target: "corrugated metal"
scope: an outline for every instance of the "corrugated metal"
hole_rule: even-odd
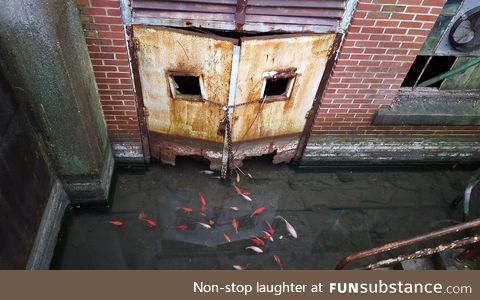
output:
[[[196,20],[221,21],[228,21],[233,23],[236,9],[237,1],[235,0],[191,0],[171,1],[155,0],[157,1],[147,0],[132,0],[132,6],[134,18],[135,17],[167,18],[170,19]]]
[[[237,9],[237,0],[183,0],[179,1],[147,0],[133,0],[132,4],[133,16],[140,18],[161,18],[170,20],[193,21],[220,21],[230,23],[238,28],[244,26],[249,29],[256,26],[264,27],[271,24],[271,28],[278,28],[282,25],[333,26],[337,26],[342,18],[344,12],[346,0],[327,0],[323,1],[311,0],[301,0],[297,1],[285,0],[248,0],[245,15],[245,24],[236,24],[235,13]],[[308,28],[303,28],[303,30],[308,30]]]

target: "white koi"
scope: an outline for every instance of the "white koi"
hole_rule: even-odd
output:
[[[229,208],[236,212],[240,211],[240,208],[236,207],[236,206],[232,207]]]
[[[208,170],[203,170],[199,171],[199,173],[207,175],[213,175],[214,173],[214,171]]]
[[[252,200],[250,197],[242,193],[240,195],[246,200],[251,202]]]
[[[256,253],[259,254],[263,253],[263,250],[260,248],[256,246],[249,246],[244,249],[249,250],[251,250]]]
[[[293,226],[284,218],[280,216],[276,216],[275,218],[281,219],[285,222],[286,226],[286,228],[289,233],[293,238],[297,239],[297,233]]]
[[[205,223],[197,222],[197,223],[206,229],[211,229],[211,225]]]

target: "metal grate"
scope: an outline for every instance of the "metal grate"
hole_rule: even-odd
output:
[[[184,24],[201,24],[206,27],[217,27],[207,22],[223,22],[233,28],[242,28],[255,31],[266,31],[276,29],[287,31],[294,26],[298,26],[307,31],[309,26],[319,26],[335,28],[341,20],[345,9],[346,0],[327,0],[323,1],[311,0],[300,0],[296,1],[286,0],[248,0],[245,12],[240,9],[242,0],[173,0],[169,1],[159,0],[132,0],[132,17],[156,19],[156,22],[178,24],[179,20]],[[244,23],[238,19],[238,12],[239,8],[244,18]]]

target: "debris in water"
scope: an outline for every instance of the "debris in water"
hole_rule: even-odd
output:
[[[143,211],[141,211],[138,216],[139,221],[140,220],[144,220],[147,216],[147,214]]]
[[[283,235],[280,235],[278,239],[281,240],[283,239]]]
[[[115,221],[109,221],[109,223],[115,226],[119,227],[123,226],[123,222],[121,221],[113,220]]]
[[[209,225],[214,225],[215,223],[216,222],[212,219],[211,218],[208,222]]]

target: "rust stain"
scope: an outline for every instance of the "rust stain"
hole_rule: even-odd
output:
[[[216,106],[199,101],[172,99],[168,79],[168,72],[192,73],[201,75],[203,79],[205,98],[226,106],[228,99],[229,87],[234,41],[204,34],[197,34],[187,31],[147,26],[133,26],[134,33],[141,45],[138,51],[138,60],[140,77],[145,107],[149,109],[148,124],[149,131],[154,133],[172,136],[184,137],[220,143],[224,140],[217,133],[220,121],[224,116],[224,112]]]
[[[317,35],[296,35],[242,39],[242,43],[237,90],[235,104],[261,99],[265,72],[277,71],[279,78],[289,76],[293,71],[297,74],[289,100],[283,101],[267,102],[243,106],[235,108],[234,115],[237,119],[233,124],[232,133],[232,142],[255,140],[264,137],[281,136],[300,133],[302,132],[306,121],[305,117],[311,107],[328,59],[328,52],[335,39],[335,34],[321,34]]]

